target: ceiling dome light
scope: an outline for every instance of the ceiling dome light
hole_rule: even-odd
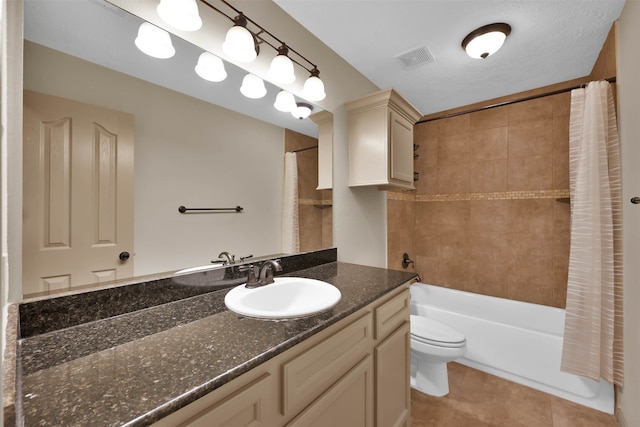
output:
[[[175,50],[172,44],[170,36],[168,32],[147,22],[143,22],[139,28],[137,36],[135,40],[135,44],[141,51],[150,56],[163,59],[170,58],[175,54]]]
[[[249,73],[243,79],[242,85],[240,89],[241,93],[245,96],[252,99],[257,99],[261,98],[265,96],[267,92],[266,88],[262,79],[254,75]]]
[[[185,31],[195,31],[202,27],[202,21],[199,15],[196,0],[160,0],[157,10],[158,15],[168,24],[177,29]]]
[[[480,27],[466,36],[462,42],[462,46],[469,56],[473,58],[480,58],[484,59],[496,52],[501,48],[506,38],[511,33],[511,25],[504,23],[495,23]]]
[[[306,103],[297,103],[296,107],[291,111],[291,114],[296,118],[301,120],[307,118],[310,114],[313,108],[310,104]]]
[[[272,61],[269,70],[269,75],[274,82],[278,84],[289,84],[294,82],[296,78],[292,61],[288,56],[289,49],[284,44],[277,49],[278,53],[276,57]]]
[[[218,57],[208,52],[203,52],[199,57],[195,70],[200,77],[211,82],[219,82],[225,80],[227,76],[223,61]]]
[[[305,81],[303,88],[303,96],[307,99],[311,101],[320,101],[326,97],[323,81],[319,77],[319,70],[315,66],[311,72],[311,76]]]
[[[258,52],[253,34],[246,28],[247,21],[243,14],[239,14],[234,20],[234,26],[228,30],[225,40],[222,46],[225,53],[235,60],[241,62],[250,62],[256,59]]]
[[[293,94],[285,90],[281,90],[278,94],[274,103],[274,107],[278,110],[284,112],[291,112],[297,105]]]

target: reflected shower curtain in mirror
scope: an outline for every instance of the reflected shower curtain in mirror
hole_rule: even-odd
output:
[[[561,370],[598,381],[602,378],[611,383],[623,385],[622,290],[621,189],[618,133],[612,93],[608,81],[590,82],[587,87],[571,91],[569,158],[571,209],[571,239],[564,338]]]
[[[298,211],[298,186],[297,157],[296,153],[289,152],[285,153],[284,168],[284,181],[282,211],[282,230],[281,247],[283,253],[295,253],[299,252],[299,234]]]

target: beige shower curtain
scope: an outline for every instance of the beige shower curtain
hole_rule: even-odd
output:
[[[281,246],[282,252],[287,254],[298,253],[300,249],[299,242],[298,194],[297,154],[292,152],[286,152],[284,162],[284,176],[282,205],[281,234]]]
[[[575,89],[571,95],[570,138],[569,167],[570,171],[571,219],[571,240],[564,339],[561,370],[589,378],[598,381],[602,378],[611,383],[622,385],[623,381],[621,217],[621,189],[619,148],[616,118],[610,83],[603,81],[589,83],[585,89]]]

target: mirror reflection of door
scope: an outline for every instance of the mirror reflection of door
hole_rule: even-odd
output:
[[[133,275],[133,248],[133,169],[134,117],[130,114],[25,90],[24,94],[23,189],[23,294],[27,295],[36,293],[61,291],[77,286],[99,283]]]

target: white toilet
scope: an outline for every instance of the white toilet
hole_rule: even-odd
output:
[[[423,316],[411,315],[410,320],[411,342],[411,386],[416,389],[426,394],[436,396],[443,396],[449,393],[447,363],[463,356],[467,350],[466,339],[464,335],[450,326]]]

